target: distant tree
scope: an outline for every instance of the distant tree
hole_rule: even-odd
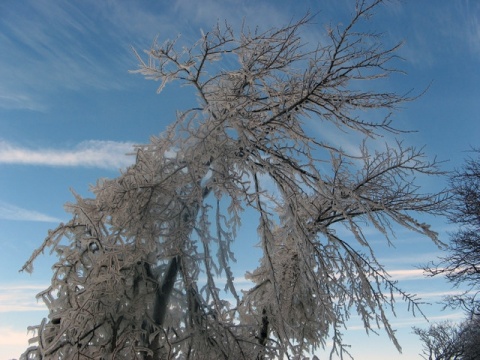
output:
[[[461,306],[474,315],[480,315],[480,303],[478,297],[480,290],[480,156],[468,159],[463,167],[452,175],[450,185],[454,203],[450,219],[452,223],[459,225],[459,229],[451,235],[451,240],[446,250],[448,255],[442,257],[438,263],[433,263],[426,267],[427,274],[431,276],[443,275],[457,287],[468,286],[464,294],[448,297],[447,302],[453,306]],[[476,149],[473,153],[480,154],[480,150]]]
[[[463,360],[476,360],[480,359],[480,315],[473,315],[468,319],[461,324],[460,331],[461,331],[460,342],[463,349]]]
[[[419,336],[423,344],[423,353],[421,354],[422,358],[429,360],[453,360],[462,359],[462,350],[459,343],[459,335],[460,331],[458,326],[456,324],[449,322],[443,322],[441,323],[431,325],[427,330],[415,327],[414,328],[414,333]]]
[[[397,288],[375,256],[362,228],[369,224],[390,242],[394,224],[419,232],[438,242],[436,233],[415,218],[415,213],[441,213],[445,205],[441,194],[422,193],[414,180],[418,174],[438,175],[437,163],[426,161],[422,151],[394,142],[372,153],[363,142],[360,146],[361,155],[347,153],[336,142],[316,139],[311,123],[332,123],[343,131],[352,131],[371,139],[386,133],[399,134],[391,125],[390,112],[410,98],[396,93],[376,91],[371,81],[389,76],[397,47],[384,48],[377,34],[360,32],[359,25],[381,1],[358,1],[351,23],[327,30],[325,43],[312,48],[301,40],[300,31],[311,23],[308,16],[284,27],[263,32],[243,30],[238,38],[229,26],[217,26],[190,48],[179,48],[174,40],[153,46],[137,72],[160,82],[159,92],[171,80],[194,88],[199,105],[182,113],[161,137],[152,138],[150,143],[136,148],[136,163],[113,180],[100,180],[93,189],[94,198],[88,199],[75,195],[76,203],[67,205],[73,219],[56,227],[22,268],[31,273],[34,259],[48,247],[55,249],[59,258],[50,287],[38,295],[49,307],[49,317],[30,329],[35,331],[31,346],[23,355],[23,359],[157,359],[162,358],[229,359],[300,358],[325,346],[328,339],[334,340],[332,353],[345,354],[341,333],[352,311],[358,314],[367,332],[383,327],[396,346],[400,348],[387,317],[397,291],[415,308],[415,299]],[[240,292],[230,265],[235,259],[232,247],[245,210],[257,214],[258,245],[263,254],[258,267],[246,273],[252,287]],[[366,109],[384,116],[381,121],[363,119]],[[345,237],[338,230],[343,227],[353,235]]]
[[[423,351],[422,358],[429,360],[476,360],[480,359],[480,317],[474,316],[460,324],[456,324],[449,322],[445,322],[431,325],[427,330],[414,327],[414,333],[418,335],[423,344]]]
[[[446,297],[446,304],[455,307],[460,306],[467,311],[468,319],[459,325],[449,324],[434,324],[428,330],[414,329],[415,333],[419,335],[424,345],[424,354],[429,354],[428,360],[458,359],[469,360],[480,359],[480,303],[478,296],[480,289],[480,157],[467,159],[464,166],[450,177],[450,187],[453,203],[449,218],[453,224],[459,224],[459,229],[451,234],[451,238],[446,250],[448,254],[441,258],[439,262],[430,264],[425,268],[427,275],[432,276],[443,275],[458,288],[466,284],[467,288],[462,294]],[[476,149],[474,153],[479,154],[480,150]]]

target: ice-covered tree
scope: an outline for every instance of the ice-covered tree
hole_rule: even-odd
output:
[[[100,180],[93,189],[94,198],[76,197],[76,202],[67,206],[73,217],[53,230],[23,268],[30,273],[34,259],[49,246],[59,254],[50,288],[39,294],[48,307],[50,316],[35,327],[31,346],[22,357],[29,359],[157,359],[161,358],[232,359],[301,358],[326,345],[326,340],[333,340],[333,352],[344,353],[342,331],[352,312],[358,314],[368,332],[382,327],[399,348],[387,317],[397,291],[415,306],[414,299],[396,287],[376,257],[363,229],[368,224],[391,242],[394,226],[402,226],[437,241],[437,234],[414,216],[419,213],[438,213],[444,209],[441,195],[422,192],[415,181],[416,174],[438,174],[436,163],[427,161],[422,151],[394,141],[373,150],[360,141],[358,154],[344,151],[335,138],[329,140],[313,131],[313,125],[331,124],[342,130],[360,134],[371,142],[383,143],[381,134],[400,135],[391,122],[390,112],[410,98],[398,93],[378,91],[375,80],[391,75],[397,47],[384,47],[380,35],[362,31],[361,24],[382,1],[358,1],[349,24],[328,28],[320,43],[313,47],[302,40],[301,30],[313,26],[308,16],[281,28],[264,31],[244,29],[238,35],[226,24],[203,34],[192,47],[180,47],[175,40],[152,46],[146,58],[139,56],[140,66],[137,72],[160,82],[159,92],[173,80],[196,91],[198,105],[180,113],[165,133],[136,148],[136,162],[113,180]],[[238,289],[230,263],[236,259],[231,245],[242,240],[241,224],[245,214],[257,214],[258,246],[262,253],[257,269],[246,269],[251,288]]]
[[[449,324],[434,324],[428,330],[415,329],[415,333],[419,336],[424,345],[424,354],[435,360],[450,359],[468,360],[480,358],[480,301],[479,297],[480,287],[480,170],[480,150],[476,149],[472,152],[478,156],[467,159],[463,167],[455,171],[450,178],[450,190],[453,202],[449,214],[450,222],[458,225],[458,229],[451,234],[451,238],[446,250],[447,254],[441,257],[439,261],[431,263],[424,268],[428,276],[435,276],[442,275],[456,287],[465,289],[462,293],[446,297],[445,302],[447,306],[460,307],[466,311],[468,318],[459,325]]]
[[[449,216],[452,223],[458,225],[458,230],[452,233],[447,249],[447,255],[443,256],[438,262],[429,264],[425,269],[429,276],[443,275],[456,287],[466,286],[465,293],[452,296],[446,299],[449,305],[463,307],[467,312],[477,316],[480,316],[480,301],[479,297],[480,289],[480,155],[480,149],[473,150],[477,156],[468,159],[462,168],[456,171],[450,178],[450,187],[454,202]]]
[[[422,358],[429,360],[457,360],[461,359],[461,349],[459,345],[460,331],[457,325],[449,322],[442,322],[444,323],[433,324],[427,330],[414,327],[414,332],[420,339],[423,345]]]
[[[475,360],[480,358],[480,318],[475,315],[459,324],[455,324],[450,322],[444,322],[432,325],[427,329],[414,328],[414,333],[418,335],[423,345],[423,351],[420,355],[427,360]]]

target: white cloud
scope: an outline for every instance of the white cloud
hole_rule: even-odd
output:
[[[436,303],[438,304],[446,297],[465,294],[463,291],[455,290],[441,290],[439,291],[428,291],[411,294],[409,294],[421,304],[423,302],[432,303]],[[394,293],[394,297],[396,301],[400,302],[405,300],[404,295],[400,293]]]
[[[428,316],[428,323],[424,317],[420,316],[400,319],[395,319],[392,323],[393,327],[397,329],[402,328],[410,328],[413,326],[431,325],[430,324],[442,321],[446,321],[459,322],[464,319],[464,313],[460,312],[455,313],[450,313],[442,315],[432,316]]]
[[[422,269],[404,269],[400,270],[394,270],[388,271],[389,275],[392,276],[393,280],[403,280],[401,281],[410,280],[422,280],[427,278],[424,275],[424,270]]]
[[[47,108],[42,104],[34,100],[28,94],[15,93],[9,89],[0,89],[0,108],[11,109],[20,109],[20,108],[37,111],[43,111]]]
[[[427,322],[423,316],[410,317],[400,318],[394,318],[391,322],[392,327],[397,330],[401,328],[410,328],[414,326],[420,326],[425,325],[429,326],[431,324],[443,321],[460,322],[465,319],[465,315],[461,312],[456,313],[449,313],[441,315],[433,316],[428,316],[428,320]],[[365,329],[363,325],[351,325],[353,326],[348,326],[348,330],[360,330],[364,331]]]
[[[16,285],[12,284],[2,284],[0,287],[0,312],[14,312],[37,311],[46,311],[47,309],[41,300],[36,301],[36,295],[40,292],[47,288],[48,286],[27,284]]]
[[[440,257],[446,255],[442,250],[434,251],[430,251],[420,252],[415,254],[407,255],[400,254],[394,250],[392,251],[393,255],[390,257],[383,257],[379,258],[379,262],[384,265],[388,267],[402,267],[407,265],[410,266],[422,266],[432,261],[437,261]],[[412,241],[418,241],[418,239],[414,236]],[[409,239],[401,240],[405,242]],[[394,255],[397,254],[397,256]]]
[[[61,220],[57,218],[35,211],[26,209],[10,204],[0,201],[0,219],[13,220],[25,221],[48,222],[60,222]]]
[[[441,291],[434,291],[419,293],[415,295],[423,300],[429,299],[430,302],[434,299],[442,300],[444,297],[451,296],[461,295],[465,293],[464,291],[456,290],[445,290]]]
[[[15,145],[5,141],[0,141],[0,164],[13,164],[32,165],[55,166],[76,166],[93,167],[113,169],[123,168],[132,164],[135,160],[133,156],[126,155],[133,152],[133,143],[125,142],[103,141],[85,141],[81,143],[72,150],[64,149],[31,149]]]

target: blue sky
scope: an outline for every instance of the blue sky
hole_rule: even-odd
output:
[[[68,219],[63,209],[63,203],[73,200],[70,188],[87,197],[89,185],[102,177],[115,177],[120,169],[132,163],[132,144],[148,142],[149,136],[160,134],[175,116],[175,111],[188,108],[192,98],[186,89],[170,85],[161,95],[156,95],[157,84],[128,72],[137,68],[137,61],[132,51],[147,49],[157,36],[161,40],[182,34],[182,41],[192,42],[200,36],[200,29],[207,30],[225,19],[238,29],[244,19],[251,26],[279,26],[301,16],[308,10],[318,14],[306,37],[310,42],[319,40],[325,24],[343,23],[354,5],[352,0],[298,1],[181,0],[177,1],[106,1],[2,0],[0,8],[0,247],[0,360],[18,357],[27,344],[26,326],[37,324],[46,313],[42,304],[36,302],[34,295],[48,286],[53,258],[47,254],[37,261],[33,275],[18,272],[23,263],[41,242],[49,229]],[[424,147],[428,155],[444,161],[445,171],[460,166],[470,147],[477,146],[480,133],[480,70],[480,3],[476,1],[431,0],[427,1],[404,0],[381,6],[366,27],[383,33],[386,43],[405,42],[398,54],[405,59],[397,64],[407,75],[397,75],[384,83],[388,90],[421,92],[428,87],[428,91],[416,101],[408,104],[395,116],[395,124],[404,129],[419,131],[402,136],[406,143]],[[378,237],[371,237],[380,259],[403,289],[432,304],[421,307],[430,320],[462,318],[461,311],[443,310],[437,303],[444,294],[456,291],[442,280],[424,278],[419,267],[442,253],[431,242],[411,233],[399,231],[394,248],[389,247]],[[428,326],[422,317],[412,317],[399,298],[397,317],[391,318],[404,352],[400,355],[384,336],[366,335],[353,318],[346,335],[356,359],[417,359],[422,345],[411,332],[411,325]],[[428,218],[446,242],[452,226],[440,218]],[[445,184],[443,179],[422,179],[428,189],[441,189]],[[241,271],[250,251],[239,246],[237,270]],[[337,138],[344,147],[351,145],[351,138]]]

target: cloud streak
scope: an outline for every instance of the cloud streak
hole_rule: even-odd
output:
[[[0,201],[0,219],[9,220],[23,221],[46,222],[55,222],[57,223],[61,221],[60,219],[51,216],[32,210],[25,209],[17,206]]]
[[[130,37],[120,21],[124,20],[112,13],[112,7],[91,1],[79,3],[61,3],[44,0],[19,4],[18,6],[1,8],[6,11],[2,19],[2,34],[0,34],[0,49],[9,56],[2,59],[0,93],[0,108],[11,109],[26,109],[36,111],[44,111],[50,107],[49,95],[63,89],[75,90],[94,89],[107,90],[128,88],[128,71],[135,62],[135,58],[129,46],[141,34],[140,30]],[[148,20],[148,25],[153,26],[154,21],[133,8],[122,11],[134,15],[139,24],[144,24]],[[99,17],[104,21],[96,21]],[[126,7],[119,4],[122,9]]]
[[[133,152],[133,143],[127,142],[101,141],[95,141],[91,140],[82,142],[73,149],[32,149],[15,145],[5,141],[0,141],[0,164],[33,165],[47,166],[86,167],[92,167],[110,169],[119,169],[131,165],[134,161],[134,157],[126,155]]]
[[[22,283],[24,284],[0,284],[0,315],[5,314],[0,325],[0,359],[13,359],[18,357],[28,346],[28,340],[32,337],[32,333],[27,332],[27,326],[37,322],[31,318],[39,318],[46,317],[48,313],[47,309],[41,300],[37,301],[35,295],[47,288],[46,285]],[[10,319],[10,323],[4,319]],[[12,316],[8,313],[14,313]]]
[[[35,296],[40,292],[47,288],[47,286],[40,285],[26,284],[17,285],[11,284],[2,284],[0,287],[0,312],[14,312],[37,311],[47,311],[46,307],[41,300],[37,301]]]
[[[444,315],[432,316],[428,316],[428,323],[424,317],[420,316],[414,317],[409,317],[401,319],[396,319],[390,323],[395,329],[406,328],[410,328],[414,326],[422,326],[439,322],[443,321],[460,322],[464,319],[464,313],[460,312],[450,313]],[[347,327],[349,331],[359,331],[357,330],[365,331],[364,325],[352,325]]]
[[[403,280],[401,281],[410,280],[422,280],[427,279],[424,274],[424,270],[422,269],[403,269],[399,270],[392,270],[388,271],[389,275],[391,276],[393,280]]]

